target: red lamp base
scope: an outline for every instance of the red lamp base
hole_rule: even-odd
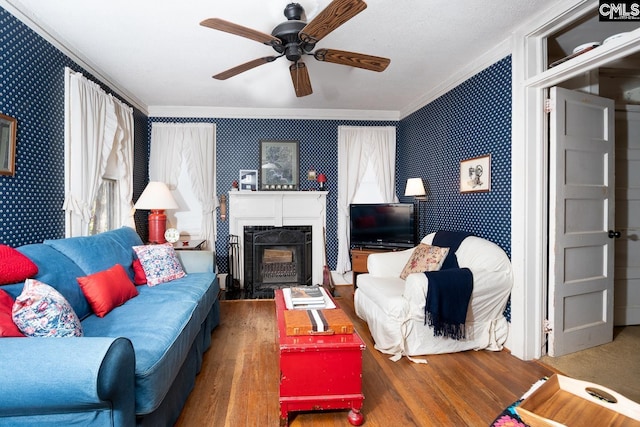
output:
[[[152,210],[148,217],[149,239],[149,243],[160,244],[167,242],[164,236],[166,229],[166,220],[167,218],[163,210]]]

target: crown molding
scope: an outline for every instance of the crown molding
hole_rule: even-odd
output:
[[[399,111],[365,110],[331,109],[288,109],[266,108],[229,108],[223,107],[187,106],[148,106],[149,117],[213,118],[270,119],[328,120],[356,120],[379,121],[400,121]]]

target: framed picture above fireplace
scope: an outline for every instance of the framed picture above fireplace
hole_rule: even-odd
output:
[[[258,186],[260,190],[271,191],[297,191],[299,188],[299,141],[287,140],[260,140],[260,159],[259,182]]]

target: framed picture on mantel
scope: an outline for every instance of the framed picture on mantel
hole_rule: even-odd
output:
[[[272,191],[297,191],[299,188],[299,141],[275,140],[260,140],[260,160],[259,183],[259,190]]]

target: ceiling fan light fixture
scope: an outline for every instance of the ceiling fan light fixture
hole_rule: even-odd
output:
[[[302,50],[298,44],[294,43],[290,43],[286,45],[285,51],[285,55],[287,59],[293,62],[297,61],[301,58],[302,54]]]

